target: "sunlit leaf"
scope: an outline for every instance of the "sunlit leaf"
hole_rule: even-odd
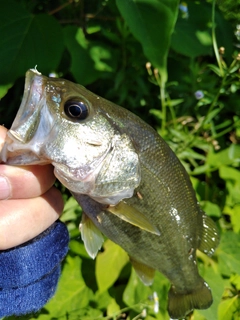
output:
[[[120,307],[119,306],[114,298],[112,298],[109,303],[107,307],[107,314],[110,316],[117,313],[120,309]]]
[[[89,305],[89,301],[93,298],[93,294],[91,290],[87,287],[82,277],[81,272],[81,259],[78,257],[74,257],[68,256],[62,272],[57,291],[55,295],[45,307],[48,311],[49,314],[45,315],[43,314],[37,319],[42,320],[48,320],[52,318],[58,318],[68,314],[69,315],[71,314],[82,313],[84,308],[85,308]]]
[[[80,239],[80,234],[79,236],[79,240],[71,240],[69,244],[69,246],[70,250],[76,254],[80,255],[80,256],[88,259],[92,259],[91,258],[86,251],[85,247],[83,243]]]
[[[232,283],[236,288],[239,292],[240,288],[240,275],[238,274],[233,274],[230,278],[231,285]]]
[[[204,211],[210,216],[220,218],[221,216],[221,212],[220,207],[216,204],[209,201],[203,201],[201,204]]]
[[[107,47],[104,43],[101,44],[96,42],[89,42],[84,35],[83,30],[77,27],[73,26],[69,26],[64,28],[64,32],[65,42],[68,50],[71,56],[71,71],[75,78],[77,82],[83,85],[86,85],[93,82],[97,79],[103,76],[104,73],[114,72],[115,68],[115,64],[117,57],[117,52],[114,51],[114,48]]]
[[[233,273],[239,274],[240,272],[240,235],[230,231],[227,232],[222,234],[220,244],[217,250],[217,256],[218,254],[220,272],[226,276],[230,276],[232,272]]]
[[[125,303],[127,305],[134,308],[137,312],[141,312],[142,309],[141,302],[144,302],[153,292],[150,287],[145,286],[141,281],[137,275],[134,269],[132,269],[132,272],[130,278],[123,295],[123,300]]]
[[[209,152],[206,159],[207,164],[213,167],[214,168],[219,168],[224,165],[230,165],[234,164],[237,160],[236,158],[232,158],[234,154],[234,153],[229,151],[230,146],[229,148],[227,148],[218,152],[215,152],[213,149],[209,151]]]
[[[208,284],[210,287],[212,292],[213,298],[213,303],[210,308],[209,308],[205,310],[200,310],[194,311],[194,315],[195,313],[203,315],[206,319],[217,319],[218,307],[222,297],[224,289],[224,282],[218,270],[216,268],[215,270],[209,266],[207,265],[200,264],[199,267],[200,274]]]
[[[222,301],[219,305],[218,314],[218,320],[232,320],[233,318],[233,314],[237,312],[239,313],[239,303],[238,299],[239,299],[238,295],[237,295],[232,298],[227,299]]]
[[[187,4],[188,14],[188,18],[183,18],[180,14],[177,21],[175,30],[172,37],[171,46],[176,52],[180,53],[189,57],[196,57],[200,55],[209,54],[211,53],[211,43],[209,43],[210,34],[210,30],[207,23],[211,20],[211,6],[205,3],[201,3],[201,18],[199,14],[200,3],[193,1],[189,1]],[[208,41],[205,40],[207,37]]]
[[[0,99],[6,95],[10,87],[11,89],[12,85],[13,84],[6,84],[8,85],[4,85],[0,86]]]
[[[231,222],[234,232],[238,233],[239,231],[240,233],[240,201],[239,203],[231,206],[225,205],[223,211],[224,213],[229,215],[231,218]],[[229,200],[229,197],[226,199]],[[238,194],[239,196],[239,193]]]
[[[189,158],[187,159],[191,158],[199,160],[205,160],[205,156],[189,148],[186,148],[185,150],[180,153],[178,153],[178,156],[180,159]]]
[[[108,240],[104,244],[104,252],[98,254],[96,260],[96,275],[98,287],[100,292],[107,290],[117,279],[122,269],[129,260],[127,253],[119,246],[115,244],[112,241]]]
[[[168,292],[170,287],[170,283],[168,279],[161,274],[160,272],[156,272],[154,279],[154,281],[151,287],[152,292],[156,292],[158,296],[159,302],[159,312],[157,315],[157,319],[162,320],[169,320],[169,316],[167,310],[168,296]]]
[[[71,220],[73,220],[80,216],[81,209],[79,205],[76,200],[72,197],[70,197],[66,203],[64,207],[64,209],[63,213],[61,217],[61,220],[65,222]]]
[[[146,56],[155,67],[159,68],[163,80],[166,81],[167,77],[167,69],[166,71],[167,57],[171,37],[176,20],[178,11],[178,1],[174,0],[164,0],[160,1],[156,0],[115,0],[119,10],[129,26],[130,29],[133,34],[140,42],[142,44],[143,50]]]

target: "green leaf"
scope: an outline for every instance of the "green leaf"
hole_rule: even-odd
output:
[[[181,159],[186,159],[187,157],[187,159],[191,158],[199,160],[205,160],[206,157],[203,155],[189,148],[186,148],[185,150],[180,153],[178,153],[178,157]]]
[[[221,108],[216,108],[214,109],[206,115],[205,121],[204,124],[205,125],[211,122],[213,118],[215,118],[218,113],[219,115],[219,113],[221,110]]]
[[[163,114],[161,110],[155,109],[151,109],[150,108],[149,113],[155,116],[158,120],[162,120],[163,116]]]
[[[201,204],[203,209],[207,214],[208,215],[214,217],[220,218],[221,216],[221,212],[220,207],[216,204],[209,201],[205,201],[201,202]]]
[[[235,162],[239,164],[240,162],[240,145],[238,144],[231,144],[228,151],[229,151],[228,156],[229,154],[229,158],[233,160]]]
[[[215,152],[213,148],[209,150],[209,152],[206,159],[206,163],[212,167],[215,168],[219,168],[224,165],[234,165],[239,163],[240,159],[239,157],[238,159],[239,153],[239,148],[237,147],[232,147],[232,144],[230,147],[225,149],[218,152]]]
[[[99,253],[96,259],[96,276],[99,292],[102,292],[110,288],[117,279],[122,269],[129,260],[127,253],[119,246],[114,243],[108,239],[104,244],[104,252]]]
[[[89,259],[91,259],[91,258],[86,251],[84,244],[80,240],[80,239],[78,240],[71,240],[69,244],[69,247],[72,252],[76,254],[81,256],[82,257]]]
[[[239,213],[239,209],[240,201],[239,197],[240,191],[240,174],[239,170],[236,169],[228,166],[224,166],[220,167],[219,172],[220,177],[226,181],[226,188],[228,192],[227,192],[225,204],[224,211],[225,212],[231,215],[232,219],[232,223],[238,228],[234,230],[238,230],[240,221],[238,221]]]
[[[64,29],[64,35],[66,46],[71,56],[71,72],[79,84],[86,85],[93,82],[98,78],[98,74],[97,70],[95,70],[93,61],[89,55],[87,48],[88,48],[88,44],[81,30],[74,26],[69,26]],[[77,39],[78,36],[78,41]]]
[[[79,215],[80,217],[81,209],[79,205],[76,200],[72,197],[70,197],[66,203],[64,207],[64,209],[63,213],[61,217],[61,220],[64,222],[76,219]]]
[[[115,71],[116,65],[116,61],[118,56],[114,49],[110,48],[103,44],[92,41],[91,42],[86,39],[82,29],[74,26],[69,26],[64,29],[64,35],[66,46],[71,56],[71,67],[70,69],[77,82],[83,85],[89,84],[93,82],[107,73]]]
[[[227,299],[222,301],[219,305],[218,314],[218,320],[232,320],[233,318],[233,314],[237,311],[239,311],[239,303],[238,299],[239,299],[238,295],[237,295],[232,298]]]
[[[185,101],[184,99],[171,99],[170,102],[170,106],[173,107],[177,106]]]
[[[81,259],[78,257],[72,257],[68,255],[67,260],[64,266],[56,294],[45,307],[49,313],[46,315],[43,314],[37,319],[42,320],[48,320],[52,318],[59,318],[68,315],[79,314],[83,313],[84,309],[88,307],[89,301],[93,299],[93,294],[91,290],[87,287],[82,277],[81,272]]]
[[[24,75],[29,68],[34,68],[36,65],[41,72],[46,74],[54,70],[59,64],[63,50],[62,30],[60,25],[54,17],[46,14],[32,15],[22,7],[20,3],[12,0],[8,1],[0,1],[0,19],[1,23],[0,28],[0,82],[4,84],[7,83],[12,82],[18,77]]]
[[[167,311],[168,297],[168,292],[170,287],[170,283],[168,279],[159,272],[157,271],[154,278],[154,281],[151,287],[150,287],[153,293],[154,291],[157,293],[159,301],[159,314],[158,319],[161,320],[169,320],[169,316]]]
[[[187,4],[188,14],[188,18],[184,18],[180,15],[179,15],[174,32],[172,37],[171,46],[175,51],[189,57],[195,58],[195,57],[203,55],[209,55],[212,50],[210,29],[208,24],[211,19],[211,5],[202,2],[192,1],[188,1]],[[198,12],[201,11],[201,14]]]
[[[203,174],[209,171],[210,170],[210,166],[208,164],[204,164],[204,165],[196,167],[192,172],[193,175],[198,175]]]
[[[162,77],[163,82],[166,82],[167,78],[167,56],[170,44],[170,40],[176,20],[178,11],[178,1],[176,0],[123,0],[116,0],[116,3],[120,12],[127,23],[132,33],[142,45],[145,55],[155,67],[157,67]]]
[[[141,302],[144,302],[152,292],[151,288],[144,285],[139,278],[136,273],[134,269],[132,267],[132,270],[131,275],[123,295],[123,300],[127,306],[134,308],[137,312],[141,312],[142,311]]]
[[[234,285],[239,292],[240,288],[240,275],[235,274],[233,275],[232,275],[230,279],[230,283]]]
[[[95,294],[94,299],[96,302],[98,310],[99,309],[107,309],[108,306],[111,302],[112,298],[108,291],[101,292],[97,291]]]
[[[224,213],[230,215],[231,217],[231,222],[234,232],[238,233],[239,231],[240,233],[240,203],[238,204],[232,206],[234,207],[232,207],[225,205],[224,209],[223,210]],[[229,199],[229,197],[227,197],[227,202]],[[239,192],[238,195],[239,197]]]
[[[219,246],[216,252],[218,256],[219,262],[219,268],[221,273],[226,276],[230,276],[233,273],[239,274],[240,272],[240,235],[230,231],[227,232],[222,234],[221,237],[221,241]]]
[[[208,65],[209,69],[211,69],[217,76],[221,77],[222,76],[221,71],[216,65],[210,64]]]
[[[200,310],[194,311],[194,320],[195,318],[195,314],[200,314],[206,318],[207,319],[217,319],[218,307],[219,304],[222,298],[222,297],[224,290],[224,281],[219,273],[219,271],[216,267],[214,270],[211,266],[202,264],[199,264],[199,272],[200,274],[208,284],[210,287],[212,292],[213,298],[213,304],[208,309],[204,310]]]
[[[0,99],[4,97],[7,93],[8,91],[12,86],[12,84],[8,84],[6,85],[1,85],[0,88]]]
[[[221,166],[219,170],[220,177],[225,180],[230,180],[234,182],[235,182],[240,185],[240,174],[239,170],[236,169],[231,167],[225,166]]]
[[[108,306],[107,307],[107,314],[110,316],[114,314],[119,312],[120,308],[115,299],[113,297],[109,302]]]

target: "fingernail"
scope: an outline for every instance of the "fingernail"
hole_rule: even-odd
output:
[[[4,176],[0,176],[0,200],[5,200],[9,198],[11,193],[11,190],[10,185],[8,181]]]

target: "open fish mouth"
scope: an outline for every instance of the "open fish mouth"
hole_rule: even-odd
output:
[[[1,151],[0,156],[0,161],[12,165],[17,165],[46,164],[51,163],[50,159],[42,158],[38,155],[39,152],[38,147],[35,143],[30,141],[30,143],[24,143],[23,139],[18,133],[11,129],[8,131],[6,141]]]
[[[45,99],[45,93],[44,89],[46,80],[47,79],[34,69],[28,71],[26,75],[26,79],[22,101],[18,112],[9,132],[8,130],[6,141],[0,154],[0,161],[13,165],[42,164],[50,163],[51,160],[41,157],[41,148],[46,143],[48,135],[53,128],[53,117],[46,106]]]

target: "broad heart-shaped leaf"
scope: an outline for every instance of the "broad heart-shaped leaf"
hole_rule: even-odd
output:
[[[194,57],[202,55],[211,54],[212,46],[210,32],[211,31],[208,24],[211,20],[211,5],[201,2],[201,4],[194,1],[189,1],[187,4],[188,16],[189,17],[185,18],[180,14],[177,21],[173,35],[171,41],[171,46],[176,52],[180,53],[189,57]],[[201,15],[198,13],[201,12]]]
[[[178,53],[185,55],[185,56],[194,58],[198,56],[213,54],[212,46],[211,25],[212,5],[206,1],[188,1],[182,3],[187,3],[186,8],[188,15],[185,13],[179,15],[171,41],[171,48]],[[216,8],[215,19],[217,40],[219,47],[222,46],[228,48],[229,52],[232,52],[232,48],[233,42],[231,38],[230,24]],[[214,72],[218,73],[216,68]],[[229,54],[227,52],[225,56]]]
[[[104,252],[98,254],[96,260],[96,276],[99,292],[103,292],[112,286],[112,285],[117,279],[122,269],[129,260],[127,253],[119,246],[114,243],[108,239],[104,244]]]
[[[65,264],[61,275],[56,294],[44,308],[47,310],[48,314],[42,314],[37,319],[42,320],[57,319],[64,318],[71,315],[76,315],[80,316],[80,314],[84,313],[84,309],[88,308],[89,301],[93,299],[93,293],[86,285],[82,277],[81,272],[81,259],[78,257],[72,257],[68,254],[67,259]]]
[[[63,50],[63,40],[61,27],[55,18],[46,14],[32,15],[22,7],[20,3],[11,0],[9,1],[0,1],[0,83],[5,84],[12,82],[18,77],[24,75],[29,68],[33,68],[37,65],[38,69],[43,73],[48,73],[56,68],[60,61]]]
[[[132,33],[138,40],[142,44],[143,50],[146,56],[154,66],[158,68],[163,81],[166,82],[167,78],[167,71],[166,67],[167,63],[167,58],[170,42],[171,35],[173,31],[178,11],[178,7],[179,1],[175,0],[116,0],[116,3],[121,14],[126,21]]]

